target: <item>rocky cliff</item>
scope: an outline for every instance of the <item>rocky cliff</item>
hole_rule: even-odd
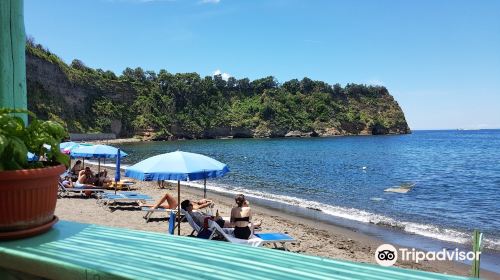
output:
[[[149,139],[209,138],[224,137],[307,137],[341,135],[397,134],[411,133],[401,109],[385,87],[378,87],[350,84],[343,87],[309,79],[293,80],[280,84],[272,76],[253,81],[230,79],[226,81],[219,76],[201,78],[197,73],[171,74],[163,70],[159,73],[127,68],[120,77],[111,72],[87,67],[80,61],[75,60],[69,65],[41,46],[28,42],[26,53],[28,98],[29,109],[44,119],[53,119],[65,124],[71,132],[112,132],[122,136],[140,135]]]

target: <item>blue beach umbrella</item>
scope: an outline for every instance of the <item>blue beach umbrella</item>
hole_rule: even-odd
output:
[[[200,154],[178,151],[150,157],[125,169],[125,176],[145,181],[162,180],[178,180],[178,214],[180,214],[180,181],[188,181],[219,177],[223,176],[230,171],[227,165],[207,156]],[[180,234],[180,225],[177,233]]]
[[[74,142],[70,141],[68,142],[64,142],[60,143],[59,148],[60,146],[60,150],[62,150],[71,146],[79,145],[79,143]]]
[[[113,147],[108,145],[81,145],[71,150],[71,157],[92,158],[116,158],[118,154],[118,148]],[[120,150],[120,157],[124,157],[128,154]]]
[[[60,143],[59,147],[61,152],[65,154],[70,155],[71,151],[76,148],[82,146],[89,146],[93,144],[89,144],[79,143],[68,141],[70,142],[64,142]],[[74,157],[70,156],[70,162],[69,166],[71,167],[71,159]],[[83,163],[84,165],[84,160]]]
[[[65,153],[66,154],[70,154],[72,150],[77,148],[81,146],[90,146],[93,144],[87,144],[72,142],[62,142],[59,147],[61,152]]]
[[[70,157],[77,158],[98,158],[98,169],[100,172],[100,159],[115,158],[119,155],[124,158],[128,154],[122,151],[118,152],[119,149],[108,145],[91,145],[89,146],[85,145],[81,145],[76,148],[71,150]]]

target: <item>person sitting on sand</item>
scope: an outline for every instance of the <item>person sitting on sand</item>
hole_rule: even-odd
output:
[[[159,208],[170,209],[174,209],[178,206],[178,202],[177,201],[174,197],[167,193],[164,196],[154,204],[140,204],[140,206],[149,207],[153,209]],[[214,204],[211,200],[209,200],[203,199],[198,201],[194,202],[194,209],[196,210],[208,207]]]
[[[241,239],[249,239],[253,231],[249,227],[252,216],[252,212],[248,202],[243,194],[240,194],[235,197],[235,199],[237,206],[232,208],[231,213],[230,221],[234,226],[234,237]],[[252,226],[260,226],[261,224],[259,221]]]
[[[225,221],[222,217],[214,217],[207,215],[204,214],[200,212],[196,212],[192,211],[197,209],[195,208],[197,204],[192,202],[189,200],[184,200],[181,204],[181,208],[189,214],[193,219],[193,220],[199,227],[203,228],[205,224],[205,220],[210,219],[214,220],[220,227],[230,227],[230,225],[229,221]]]

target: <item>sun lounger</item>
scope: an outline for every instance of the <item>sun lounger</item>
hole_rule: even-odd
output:
[[[109,207],[114,207],[126,205],[135,207],[139,207],[139,203],[145,203],[148,201],[152,201],[152,198],[150,196],[134,192],[127,192],[123,191],[125,192],[120,192],[115,194],[114,192],[106,192],[99,194],[98,200],[98,204]]]
[[[89,193],[89,192],[95,195],[95,194],[100,193],[106,191],[105,189],[89,188],[66,188],[60,181],[58,184],[58,197],[61,198],[70,194],[71,193],[78,193],[81,195],[83,195],[85,193]]]
[[[197,234],[201,232],[202,228],[195,222],[190,214],[185,211],[186,210],[180,209],[181,213],[185,218],[188,222],[190,226],[191,226],[193,230],[190,235],[192,235],[196,232]]]
[[[193,230],[190,235],[194,235],[196,232],[197,236],[203,229],[194,221],[192,217],[189,213],[182,209],[181,210],[181,215],[183,215],[183,219],[181,219],[181,221],[185,218]],[[229,220],[229,217],[221,217],[225,220]],[[195,211],[201,211],[199,210],[192,210]],[[205,215],[207,215],[206,213]]]
[[[149,222],[149,218],[150,220],[154,214],[155,213],[165,213],[169,214],[173,212],[174,213],[178,212],[177,211],[177,209],[173,209],[159,208],[153,209],[152,207],[148,207],[144,206],[142,208],[141,206],[141,211],[146,212],[144,216],[142,217],[147,221],[145,222]]]
[[[222,229],[218,224],[212,221],[209,221],[209,227],[213,232],[209,239],[211,239],[218,234],[231,243],[247,245],[254,247],[259,247],[265,244],[274,244],[275,247],[277,247],[277,243],[281,243],[284,249],[288,251],[288,248],[286,247],[286,243],[291,242],[296,242],[298,241],[286,234],[280,233],[266,233],[252,234],[248,240],[236,238],[233,233],[235,229],[226,228]]]
[[[123,181],[115,182],[110,182],[107,188],[111,189],[115,189],[122,190],[123,188],[127,188],[128,191],[130,191],[130,186],[134,185],[135,183],[131,181],[127,181],[121,180]]]

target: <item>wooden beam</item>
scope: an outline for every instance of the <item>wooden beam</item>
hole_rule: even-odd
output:
[[[23,9],[23,0],[2,0],[0,3],[0,107],[7,108],[12,108],[27,109],[26,67],[25,52],[26,37],[25,33]],[[27,124],[27,115],[21,115]]]

